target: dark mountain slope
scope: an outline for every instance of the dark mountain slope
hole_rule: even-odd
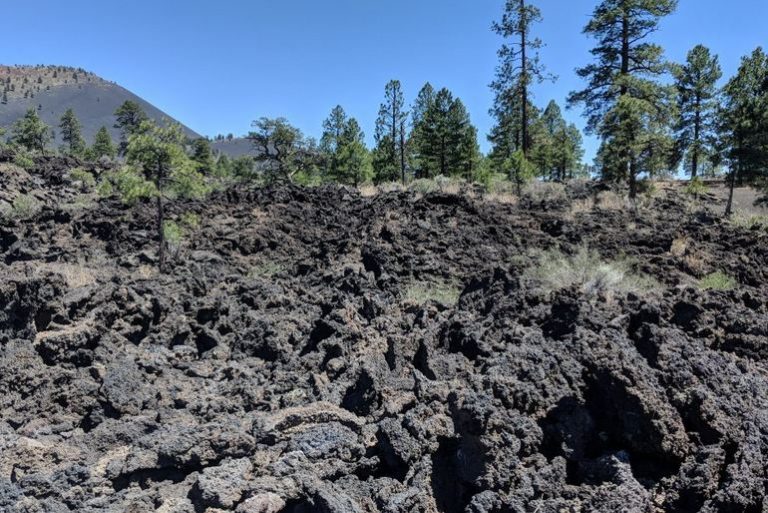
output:
[[[176,120],[153,105],[119,85],[102,79],[94,75],[68,68],[36,67],[0,67],[0,95],[5,93],[7,103],[0,103],[0,127],[9,127],[30,108],[36,108],[43,120],[57,130],[61,116],[69,108],[73,108],[83,126],[83,134],[89,144],[101,126],[107,126],[116,141],[119,137],[119,132],[113,128],[115,121],[114,112],[124,101],[131,100],[139,104],[151,119],[158,121],[165,119]],[[186,133],[191,137],[200,137],[194,130],[182,125]],[[60,145],[61,141],[56,133],[55,145]],[[56,73],[55,79],[51,70],[65,70]],[[69,77],[65,83],[60,77],[65,75]],[[72,78],[75,74],[79,75],[77,82]],[[13,86],[13,90],[9,89],[9,85]]]

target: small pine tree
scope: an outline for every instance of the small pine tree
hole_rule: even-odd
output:
[[[149,121],[144,121],[129,139],[126,154],[128,163],[134,167],[151,186],[145,188],[155,200],[157,237],[158,241],[158,266],[161,272],[165,269],[165,252],[166,248],[165,229],[165,200],[172,191],[176,197],[199,197],[205,194],[206,188],[204,177],[197,171],[195,163],[187,156],[184,146],[184,137],[180,125],[174,124],[167,127],[159,127]]]
[[[13,127],[12,141],[29,150],[44,152],[46,145],[50,142],[51,136],[51,132],[50,127],[41,120],[34,108],[30,108],[23,117],[16,122]]]
[[[119,154],[124,155],[127,149],[128,140],[130,136],[136,134],[144,122],[149,118],[137,102],[129,100],[123,103],[115,112],[116,121],[114,128],[121,130],[121,139],[119,147]]]
[[[67,146],[68,153],[71,155],[81,155],[85,149],[85,141],[82,136],[81,125],[73,110],[70,107],[61,118],[59,127],[62,139]]]
[[[90,152],[94,159],[98,159],[105,156],[113,159],[116,156],[117,152],[109,132],[105,126],[102,126],[96,134],[95,136],[93,145]]]

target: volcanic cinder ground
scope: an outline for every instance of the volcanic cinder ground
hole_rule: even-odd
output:
[[[766,512],[768,453],[768,233],[726,224],[706,208],[723,206],[711,195],[694,202],[677,188],[662,191],[635,212],[595,201],[595,185],[569,184],[566,196],[512,204],[464,194],[391,192],[365,198],[353,188],[236,187],[202,202],[173,203],[171,217],[195,211],[201,223],[176,249],[166,274],[156,273],[152,208],[85,196],[68,176],[67,162],[48,159],[30,173],[8,167],[0,175],[0,203],[22,193],[36,195],[45,206],[33,219],[0,221],[0,512],[168,513],[559,512]],[[575,286],[550,290],[530,279],[543,251],[557,249],[570,255],[587,246],[609,263],[621,258],[658,285],[641,293]],[[736,289],[708,292],[695,285],[701,277],[719,269],[738,280]],[[454,288],[459,299],[429,300],[430,293]]]

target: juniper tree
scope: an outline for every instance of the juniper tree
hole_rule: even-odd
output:
[[[12,136],[12,141],[29,150],[34,151],[44,152],[46,146],[51,140],[51,128],[41,120],[35,108],[31,108],[13,125]]]
[[[597,46],[590,51],[597,62],[576,70],[579,76],[589,81],[586,89],[569,95],[569,105],[584,104],[587,121],[587,132],[599,135],[602,141],[599,157],[604,179],[628,180],[631,198],[637,195],[636,179],[642,168],[656,168],[659,158],[669,158],[658,154],[666,147],[666,152],[672,148],[670,144],[661,144],[670,139],[666,128],[672,115],[669,90],[658,83],[657,79],[669,69],[662,56],[662,48],[647,41],[648,36],[657,30],[660,19],[675,11],[677,0],[603,0],[596,8],[583,32],[597,39]]]
[[[81,125],[73,109],[70,108],[65,112],[60,121],[59,127],[62,140],[66,145],[69,155],[81,155],[85,149],[86,143],[82,136],[82,132]]]
[[[717,55],[711,55],[710,50],[702,45],[697,45],[687,55],[686,63],[675,70],[678,100],[679,120],[676,128],[677,148],[684,156],[684,167],[690,171],[691,178],[696,178],[701,164],[707,161],[714,151],[715,129],[715,115],[718,90],[717,83],[722,74]]]
[[[496,70],[496,77],[490,86],[495,95],[494,105],[491,111],[497,122],[490,139],[494,146],[501,145],[504,160],[510,158],[515,151],[522,151],[522,158],[527,158],[532,141],[529,131],[531,120],[530,86],[534,81],[540,82],[547,78],[544,68],[540,62],[538,52],[542,45],[541,39],[532,37],[533,26],[542,21],[541,12],[536,6],[525,0],[507,0],[501,21],[493,23],[492,29],[498,34],[509,41],[498,50],[499,64]]]
[[[198,171],[194,162],[187,156],[184,145],[185,139],[179,124],[171,124],[166,127],[160,127],[149,121],[145,121],[129,136],[126,154],[127,162],[135,168],[149,184],[143,185],[148,195],[154,198],[156,214],[156,225],[158,244],[158,266],[161,272],[164,270],[166,245],[165,230],[165,200],[172,194],[177,197],[198,197],[203,195],[206,190],[204,178]]]
[[[110,158],[114,158],[117,152],[108,129],[103,125],[96,133],[93,144],[90,151],[91,156],[95,159],[98,159],[105,156]]]
[[[729,165],[730,194],[726,209],[726,215],[730,215],[732,211],[733,190],[737,181],[754,182],[768,177],[768,121],[768,56],[760,46],[749,55],[743,58],[737,73],[727,84],[724,89],[724,103],[719,115],[723,121],[721,126],[725,155]]]
[[[127,100],[115,112],[116,121],[114,128],[120,129],[121,135],[121,140],[119,144],[119,154],[125,154],[130,136],[138,132],[143,123],[149,119],[139,104],[131,100]]]
[[[376,145],[374,152],[374,165],[375,178],[377,182],[398,180],[398,175],[405,184],[406,160],[406,144],[405,125],[408,114],[404,109],[405,103],[401,83],[397,80],[392,80],[385,86],[385,100],[380,106],[374,137]]]

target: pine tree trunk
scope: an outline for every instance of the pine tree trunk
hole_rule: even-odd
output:
[[[741,167],[741,162],[739,157],[739,160],[735,167],[731,169],[730,178],[729,191],[729,195],[726,207],[725,216],[730,217],[733,212],[733,202],[734,192],[738,174]],[[738,146],[738,155],[741,155],[742,147],[741,139],[739,137]]]
[[[405,121],[401,121],[400,132],[400,158],[401,172],[402,184],[405,185],[406,183],[406,175],[405,144]]]
[[[699,144],[701,128],[701,99],[699,94],[697,92],[696,103],[696,110],[694,124],[694,138],[691,175],[692,179],[696,178],[698,173],[699,157]]]
[[[523,156],[527,157],[529,147],[528,142],[528,111],[527,106],[528,90],[528,86],[527,82],[528,78],[527,57],[526,53],[527,49],[526,45],[527,41],[527,23],[525,11],[525,0],[520,0],[520,6],[521,30],[520,34],[521,54],[521,100],[522,148]]]

